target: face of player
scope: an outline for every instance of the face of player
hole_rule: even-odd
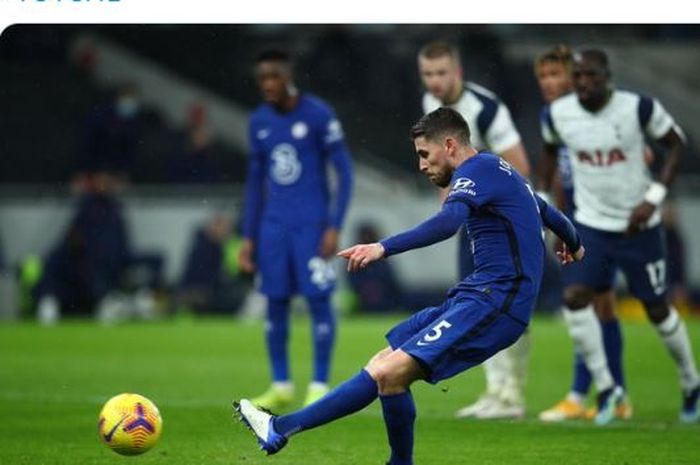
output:
[[[262,96],[266,102],[273,105],[280,106],[289,95],[288,90],[291,84],[291,75],[287,67],[283,63],[272,61],[258,63],[256,70],[256,80]]]
[[[418,61],[419,71],[423,84],[428,92],[440,101],[445,102],[451,94],[453,94],[456,87],[461,86],[462,74],[459,67],[452,58],[448,56],[444,56],[436,58],[426,58],[420,55]]]
[[[563,64],[559,62],[549,61],[545,61],[538,66],[536,73],[536,77],[544,100],[548,103],[565,94],[571,91],[573,86],[571,75]]]
[[[585,106],[594,107],[604,103],[607,97],[609,86],[609,73],[607,69],[595,60],[584,57],[575,63],[573,69],[573,77],[574,87],[580,102]]]
[[[446,143],[442,144],[427,140],[424,136],[414,138],[414,144],[416,152],[419,158],[419,168],[422,173],[426,175],[433,184],[443,188],[448,187],[452,177],[453,171],[448,162],[448,156],[450,149]]]

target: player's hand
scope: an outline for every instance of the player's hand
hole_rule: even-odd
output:
[[[561,250],[557,251],[556,254],[559,258],[561,264],[565,265],[574,262],[582,260],[585,254],[585,249],[582,244],[577,251],[573,253],[570,252],[566,244],[562,244]]]
[[[319,252],[322,258],[327,259],[337,251],[338,245],[338,238],[339,234],[338,230],[332,227],[328,227],[325,231],[322,238]]]
[[[256,268],[255,263],[253,257],[254,248],[254,244],[252,240],[248,239],[244,239],[240,248],[238,257],[240,269],[244,272],[250,274],[255,272]]]
[[[627,234],[634,234],[645,228],[648,221],[656,209],[656,206],[650,202],[644,201],[633,210],[629,220],[627,231]]]
[[[383,258],[385,250],[383,246],[379,243],[372,243],[370,244],[362,244],[356,245],[344,250],[340,251],[337,255],[348,260],[347,270],[351,272],[357,271],[364,268],[369,264],[382,258]]]

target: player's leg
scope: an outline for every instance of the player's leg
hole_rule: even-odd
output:
[[[278,410],[290,404],[294,398],[294,390],[290,375],[288,351],[289,327],[289,298],[292,292],[291,280],[289,267],[290,257],[284,228],[278,225],[263,225],[260,236],[257,259],[261,280],[261,292],[267,296],[267,302],[265,328],[265,339],[272,376],[272,383],[269,389],[263,394],[252,399],[253,404],[269,410]]]
[[[246,399],[241,400],[240,404],[235,404],[241,418],[255,433],[262,448],[269,454],[275,453],[285,445],[289,437],[302,431],[316,427],[360,410],[375,400],[379,393],[377,381],[369,373],[367,369],[363,369],[354,377],[337,386],[316,402],[288,415],[274,417],[256,408]],[[432,322],[444,312],[445,305],[441,307],[431,307],[418,312],[389,331],[387,338],[394,347],[398,347]],[[385,358],[393,353],[393,349],[389,347],[376,354],[370,361],[367,367],[377,368]]]
[[[524,392],[528,360],[529,362],[530,340],[529,331],[526,330],[516,342],[485,362],[484,365],[495,362],[501,379],[498,385],[500,389],[496,391],[496,397],[488,404],[479,409],[473,414],[474,418],[484,420],[493,419],[522,418],[525,413],[525,403]],[[486,370],[487,378],[491,370]]]
[[[399,349],[392,352],[386,357],[369,364],[366,369],[377,382],[379,389],[379,393],[391,454],[388,465],[411,465],[413,455],[414,427],[416,416],[415,404],[409,387],[416,380],[425,378],[426,374],[423,368],[412,356]]]
[[[582,242],[586,244],[588,253],[585,260],[567,265],[568,269],[564,275],[565,282],[563,315],[574,344],[575,352],[580,354],[590,372],[598,393],[598,413],[595,420],[599,424],[606,424],[613,418],[615,405],[623,393],[621,389],[616,387],[608,366],[604,346],[601,325],[593,307],[593,299],[595,295],[595,289],[605,288],[611,280],[614,269],[609,256],[609,239],[606,234],[578,224]]]
[[[667,302],[667,289],[666,262],[662,228],[658,226],[632,236],[623,247],[619,247],[618,258],[634,296],[641,300],[648,316],[677,366],[683,395],[683,401],[680,418],[685,422],[697,421],[700,416],[697,405],[700,392],[700,378],[685,324],[674,307]]]
[[[327,393],[329,389],[328,384],[332,353],[336,331],[336,322],[334,313],[332,309],[330,295],[326,294],[308,299],[312,323],[312,333],[314,349],[314,372],[312,381],[309,386],[304,404],[308,405],[314,402]]]
[[[292,241],[295,281],[299,290],[306,298],[309,306],[311,318],[313,349],[313,378],[308,387],[304,405],[312,403],[328,392],[328,382],[336,331],[336,321],[331,303],[331,296],[334,289],[336,278],[332,265],[329,261],[318,256],[321,237],[323,231],[314,227],[306,227],[296,230],[292,236]]]
[[[616,384],[622,387],[625,392],[625,396],[617,405],[615,414],[618,419],[631,419],[633,412],[633,408],[628,395],[624,373],[623,356],[623,341],[621,325],[615,310],[616,306],[615,290],[611,289],[599,292],[594,298],[594,308],[601,322],[601,326],[605,351],[610,371]],[[590,419],[594,418],[597,412],[596,409],[590,409],[586,414],[586,418]]]

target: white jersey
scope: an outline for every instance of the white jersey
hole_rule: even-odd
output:
[[[652,181],[645,158],[645,135],[655,140],[661,138],[674,128],[681,134],[673,119],[657,100],[626,91],[614,90],[608,103],[596,113],[589,112],[579,102],[576,94],[569,94],[556,100],[544,110],[542,120],[542,137],[547,144],[564,145],[569,149],[574,189],[575,219],[583,225],[604,231],[621,232],[626,230],[632,210],[644,200],[645,193]],[[660,221],[660,210],[656,209],[647,226],[656,226]]]
[[[521,141],[520,136],[512,120],[509,110],[492,92],[476,84],[465,81],[462,93],[457,102],[449,107],[459,112],[468,124],[471,132],[471,145],[479,150],[489,150],[497,154],[501,154]],[[425,93],[423,100],[423,109],[426,114],[444,106],[442,102],[429,93]]]

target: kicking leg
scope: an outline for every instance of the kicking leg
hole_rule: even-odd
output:
[[[313,428],[351,414],[365,407],[374,401],[378,395],[377,381],[371,376],[367,370],[363,369],[354,377],[339,385],[316,402],[298,411],[282,416],[276,417],[256,408],[249,400],[243,399],[238,403],[233,403],[240,418],[255,434],[261,448],[269,454],[274,454],[285,446],[289,437],[299,432]],[[387,348],[377,354],[370,363],[381,360],[391,353],[391,349]]]

